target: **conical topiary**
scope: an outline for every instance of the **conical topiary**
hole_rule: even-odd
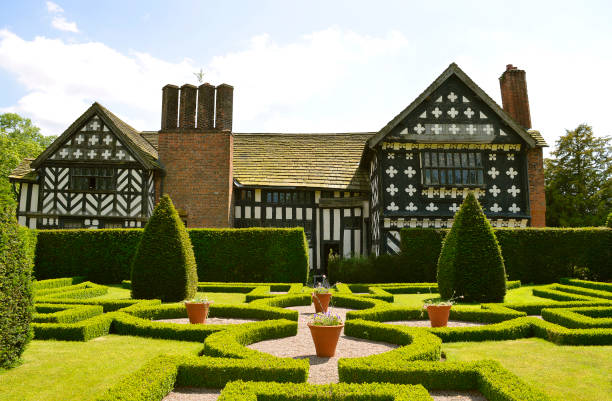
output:
[[[442,298],[461,297],[470,302],[503,302],[506,290],[506,273],[500,247],[492,228],[473,193],[471,191],[465,199],[456,215],[452,228],[444,240],[437,267],[437,278],[439,290]]]
[[[164,302],[174,302],[195,297],[197,289],[197,274],[195,258],[191,242],[185,227],[168,195],[164,195],[155,209],[145,228],[132,263],[131,271],[132,299],[160,299]]]

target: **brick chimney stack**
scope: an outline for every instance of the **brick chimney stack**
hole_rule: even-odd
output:
[[[523,127],[527,130],[531,129],[531,121],[525,71],[518,69],[511,64],[508,64],[505,71],[499,79],[502,99],[503,109]],[[546,206],[542,147],[527,148],[526,156],[527,160],[529,192],[529,202],[531,217],[531,227],[545,227],[545,220]]]
[[[165,169],[165,176],[156,178],[157,197],[163,192],[169,194],[178,210],[186,221],[188,227],[232,227],[233,155],[232,115],[233,105],[233,87],[224,83],[216,87],[206,82],[198,87],[188,84],[181,86],[167,85],[162,88],[162,124],[159,132],[158,149],[159,158]],[[215,117],[215,98],[216,100],[216,120]]]
[[[526,129],[531,129],[531,123],[525,71],[518,69],[511,64],[508,64],[505,71],[500,78],[500,84],[503,108],[507,113],[511,116],[522,126]]]

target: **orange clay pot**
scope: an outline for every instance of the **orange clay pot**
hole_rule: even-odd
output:
[[[345,324],[334,326],[321,326],[308,324],[312,336],[316,351],[316,355],[319,357],[334,357],[335,352],[340,335]]]
[[[450,311],[452,305],[427,305],[427,312],[431,323],[431,327],[446,327],[449,319]]]
[[[312,293],[312,301],[314,304],[316,313],[323,313],[327,312],[327,311],[332,295],[331,293]]]
[[[209,310],[210,303],[185,302],[185,304],[187,311],[190,323],[193,324],[205,324],[206,320]]]

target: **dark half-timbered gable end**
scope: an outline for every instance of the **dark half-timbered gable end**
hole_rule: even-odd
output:
[[[372,236],[381,238],[380,242],[373,241],[375,253],[377,242],[383,248],[379,251],[394,253],[399,252],[399,229],[403,227],[427,227],[446,228],[452,225],[454,215],[468,192],[473,191],[494,227],[524,227],[530,224],[529,180],[527,157],[528,150],[542,145],[541,137],[529,132],[504,111],[455,64],[451,64],[417,99],[369,140],[372,164],[372,210],[380,210],[378,221],[380,233],[375,233],[374,223]]]
[[[22,164],[22,176],[15,170],[10,179],[19,184],[20,198],[18,217],[21,223],[33,228],[102,228],[141,227],[151,214],[155,203],[154,174],[159,168],[156,151],[138,132],[100,105],[96,102],[35,160],[31,160],[29,166]]]

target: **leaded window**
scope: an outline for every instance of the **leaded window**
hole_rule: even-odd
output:
[[[264,194],[264,202],[274,204],[295,205],[306,205],[314,203],[314,192],[310,191],[265,191]]]
[[[482,159],[482,154],[479,152],[462,152],[440,151],[425,151],[420,154],[421,160],[422,184],[432,186],[480,186],[484,185],[484,171]]]
[[[115,189],[114,182],[114,168],[70,168],[70,189],[75,190],[111,190]]]

